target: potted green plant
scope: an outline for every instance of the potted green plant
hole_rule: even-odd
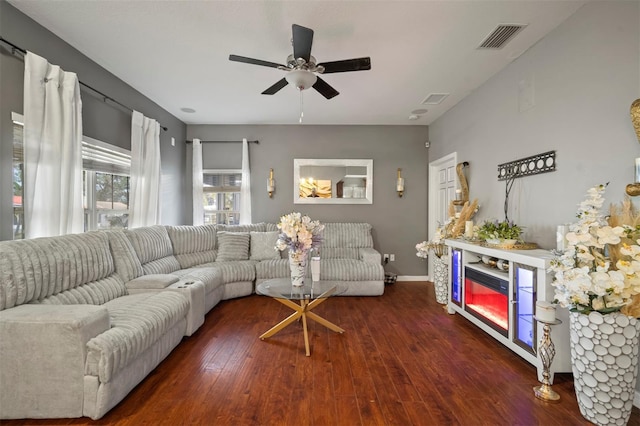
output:
[[[522,228],[511,221],[491,221],[487,220],[478,228],[478,237],[490,244],[502,244],[513,245],[520,239],[522,232]]]

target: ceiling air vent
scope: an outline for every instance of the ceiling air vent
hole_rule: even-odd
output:
[[[429,105],[437,105],[441,103],[449,94],[447,93],[434,93],[429,95],[420,103],[424,104]]]
[[[478,48],[481,49],[500,49],[519,32],[527,25],[525,24],[499,24],[483,41]]]

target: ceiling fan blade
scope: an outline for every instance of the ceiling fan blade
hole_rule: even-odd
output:
[[[284,65],[279,64],[271,62],[255,59],[241,56],[233,55],[229,55],[229,60],[232,61],[245,63],[263,66],[276,68],[280,67],[284,67]]]
[[[318,76],[316,82],[312,87],[325,97],[327,99],[331,99],[340,93]]]
[[[294,59],[303,58],[307,62],[309,62],[311,54],[311,49],[313,40],[313,36],[314,32],[311,29],[294,24],[293,23],[292,27]]]
[[[335,61],[318,64],[318,66],[323,66],[325,69],[323,74],[345,72],[371,70],[371,64],[370,57],[364,57],[362,58],[357,58],[346,60]]]
[[[262,94],[267,95],[272,95],[276,93],[283,88],[288,84],[287,79],[283,78],[277,82],[273,85],[264,91],[263,90]]]

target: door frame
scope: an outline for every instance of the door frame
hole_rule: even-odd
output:
[[[453,152],[429,163],[428,176],[429,181],[428,188],[428,239],[433,238],[438,225],[436,219],[437,214],[436,213],[441,206],[439,206],[438,187],[438,174],[439,170],[443,165],[452,163],[453,167],[456,167],[457,163],[457,152]],[[429,257],[428,266],[428,279],[432,282],[433,268],[431,257]],[[455,174],[454,181],[455,188],[457,188],[459,184],[457,174]]]

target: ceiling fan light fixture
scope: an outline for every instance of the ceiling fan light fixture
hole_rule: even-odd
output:
[[[317,80],[317,76],[313,73],[309,71],[305,70],[293,70],[288,72],[285,78],[287,82],[295,87],[299,90],[305,90],[313,86]]]

